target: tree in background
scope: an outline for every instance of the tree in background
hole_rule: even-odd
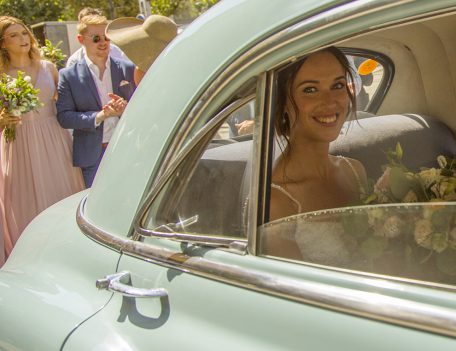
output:
[[[56,21],[65,19],[64,12],[65,6],[64,4],[65,0],[42,0],[38,1],[34,0],[0,0],[0,15],[6,15],[13,16],[22,20],[28,25],[30,25],[44,21]]]
[[[178,22],[189,22],[218,2],[220,0],[151,0],[151,12],[154,14],[158,14],[174,18]]]
[[[70,20],[77,20],[77,15],[80,10],[85,7],[89,7],[98,8],[102,10],[108,19],[113,19],[119,17],[134,17],[138,14],[139,8],[137,0],[66,0],[67,6],[66,10],[65,17]]]
[[[139,11],[138,0],[0,0],[0,14],[13,16],[21,19],[28,25],[32,25],[40,22],[49,21],[54,21],[77,20],[77,15],[80,9],[87,6],[101,8],[109,19],[126,16],[135,17]],[[159,14],[167,16],[172,16],[176,22],[189,22],[218,2],[220,0],[150,0],[152,14]]]

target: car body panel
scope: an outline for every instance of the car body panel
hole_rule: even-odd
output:
[[[95,289],[95,280],[102,277],[116,269],[119,253],[105,248],[83,235],[76,224],[74,210],[85,194],[81,192],[53,205],[41,214],[31,223],[20,237],[12,254],[0,271],[0,288],[1,292],[0,305],[0,322],[1,328],[0,349],[27,350],[57,350],[71,331],[79,324],[102,308],[108,301],[112,293]],[[20,305],[20,315],[17,314]]]
[[[214,347],[220,350],[300,350],[304,349],[317,350],[403,350],[410,347],[416,350],[454,350],[455,340],[448,337],[424,333],[411,329],[349,315],[268,295],[202,278],[177,270],[163,267],[133,258],[124,256],[118,270],[142,273],[131,277],[134,287],[149,288],[165,288],[169,293],[168,299],[137,299],[115,295],[106,308],[83,325],[70,337],[64,350],[81,350],[92,344],[101,343],[98,350],[108,350],[118,347],[123,350],[141,350],[152,348],[163,350],[173,350],[184,348],[213,351]],[[225,253],[230,259],[232,265],[245,265],[245,257]],[[265,259],[256,258],[259,262]]]

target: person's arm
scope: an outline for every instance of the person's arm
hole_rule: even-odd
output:
[[[58,81],[58,71],[56,67],[52,62],[48,62],[47,64],[51,73],[52,77],[54,81],[55,86],[57,89]],[[57,98],[57,91],[56,91],[54,96],[54,100],[58,99]]]
[[[100,111],[87,111],[81,112],[77,110],[76,104],[71,85],[63,70],[59,71],[58,96],[56,104],[57,110],[57,118],[59,123],[63,128],[70,129],[76,129],[95,130],[97,127],[95,123],[95,119]],[[78,94],[77,90],[74,94]],[[79,92],[80,95],[82,89]]]

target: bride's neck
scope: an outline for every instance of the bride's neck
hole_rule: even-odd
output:
[[[318,178],[327,179],[330,174],[330,163],[328,151],[328,145],[322,144],[316,144],[302,145],[296,144],[291,147],[291,152],[283,154],[284,157],[281,160],[280,165],[287,176],[287,178],[293,179],[297,181],[304,179],[311,179]]]

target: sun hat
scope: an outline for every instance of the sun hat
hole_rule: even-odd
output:
[[[105,32],[106,36],[123,51],[126,55],[141,71],[145,72],[169,43],[177,34],[177,26],[172,20],[167,17],[159,15],[152,15],[147,17],[144,21],[134,17],[124,17],[116,19],[109,23]]]

